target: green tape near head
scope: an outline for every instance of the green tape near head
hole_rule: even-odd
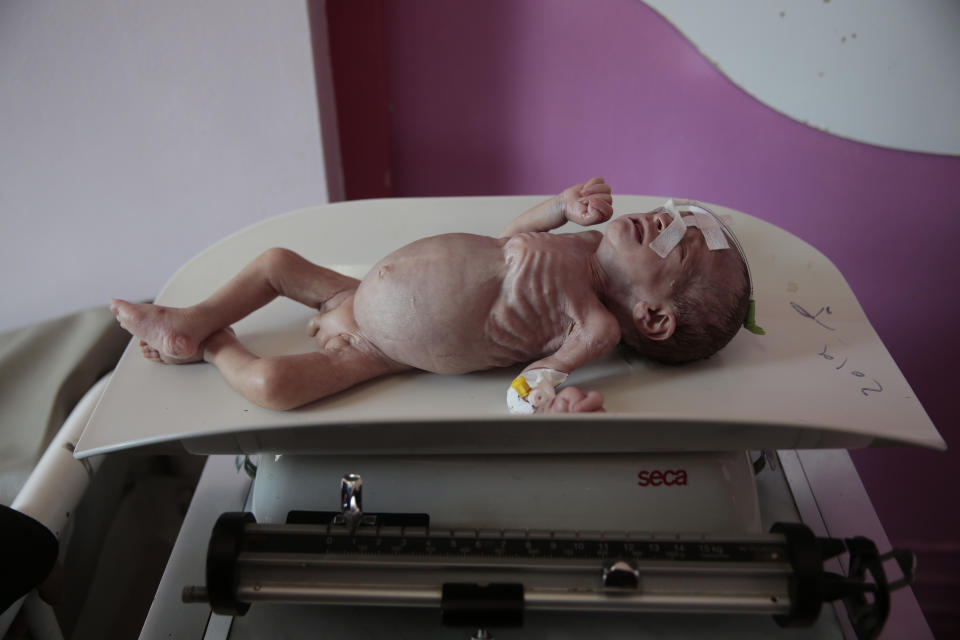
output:
[[[765,331],[761,327],[756,324],[756,302],[752,298],[749,303],[746,319],[744,323],[744,328],[757,335],[765,335]]]

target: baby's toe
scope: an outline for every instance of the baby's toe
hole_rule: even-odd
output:
[[[147,359],[156,362],[161,362],[161,360],[159,352],[151,347],[146,343],[144,341],[140,341],[140,347],[142,355]]]

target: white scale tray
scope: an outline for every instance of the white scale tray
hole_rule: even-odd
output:
[[[818,251],[785,231],[746,214],[715,206],[717,214],[729,214],[750,261],[763,337],[742,330],[726,349],[706,361],[678,367],[661,366],[617,350],[573,373],[568,382],[604,393],[607,414],[511,417],[505,406],[505,390],[523,365],[460,376],[408,373],[376,380],[294,411],[278,412],[259,408],[232,391],[212,365],[165,366],[147,362],[131,342],[76,448],[80,457],[137,447],[157,449],[182,448],[194,453],[375,453],[408,454],[705,451],[756,449],[846,448],[894,444],[946,449],[944,443],[835,266]],[[275,245],[293,249],[312,261],[358,276],[390,251],[420,237],[455,231],[494,235],[543,196],[367,200],[314,207],[269,219],[229,236],[194,258],[176,273],[155,301],[161,304],[186,307],[211,293],[262,251]],[[281,298],[235,325],[241,341],[259,355],[297,353],[314,348],[304,326],[315,311]],[[663,203],[663,197],[614,196],[617,213],[648,211]]]

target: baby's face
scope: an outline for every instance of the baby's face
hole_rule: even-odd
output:
[[[629,307],[640,299],[652,303],[668,302],[693,273],[711,272],[718,285],[735,281],[739,257],[735,249],[709,250],[703,235],[697,227],[689,228],[678,245],[662,259],[649,245],[673,221],[668,213],[660,211],[620,216],[609,223],[596,254],[599,262],[608,280],[608,292]]]

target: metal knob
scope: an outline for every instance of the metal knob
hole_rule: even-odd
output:
[[[640,574],[636,567],[627,561],[619,560],[608,566],[603,569],[602,580],[603,586],[608,588],[631,589],[637,589],[639,585],[639,580]]]
[[[346,474],[341,478],[340,485],[341,509],[343,518],[345,523],[352,533],[361,522],[363,516],[362,509],[362,477],[358,474]]]

